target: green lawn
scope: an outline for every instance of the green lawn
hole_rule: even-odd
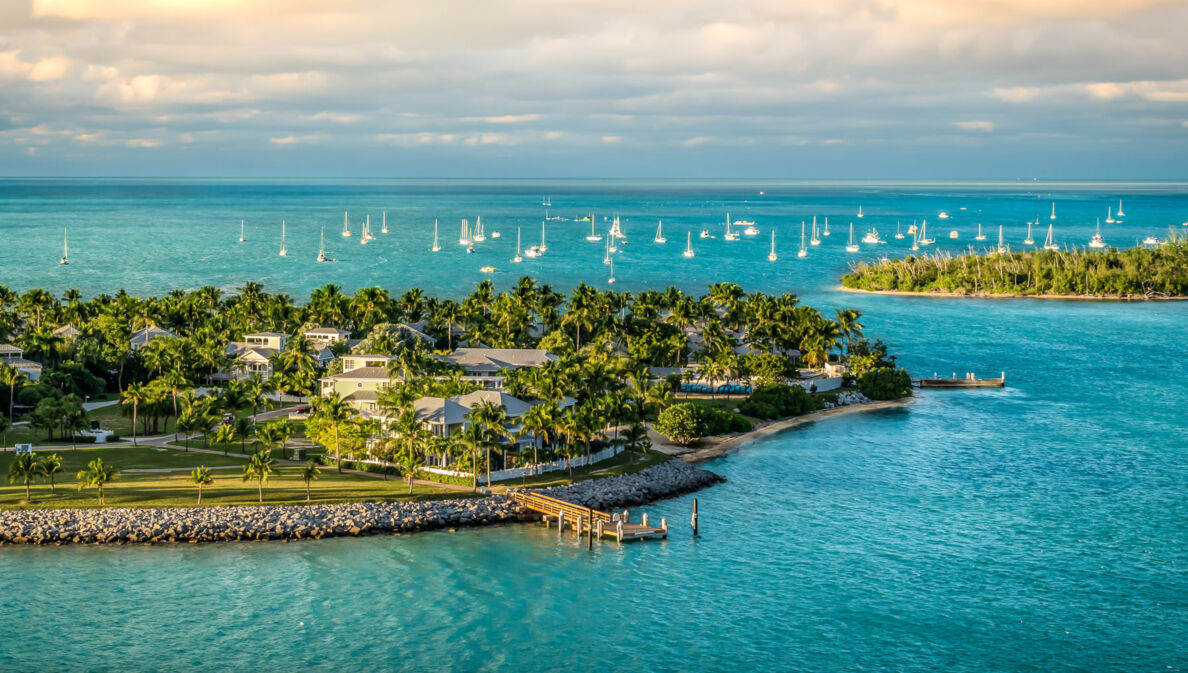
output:
[[[119,469],[232,465],[237,466],[243,463],[242,459],[174,450],[159,450],[149,447],[90,447],[76,452],[57,451],[63,458],[63,468],[56,476],[56,493],[51,495],[48,480],[38,480],[32,487],[32,501],[26,505],[21,504],[25,498],[23,485],[5,483],[0,488],[0,509],[27,506],[39,508],[92,507],[98,506],[95,489],[77,491],[75,474],[90,460],[97,456]],[[467,493],[430,486],[414,485],[414,495],[409,498],[407,484],[395,478],[388,481],[378,478],[338,473],[331,467],[323,467],[321,477],[311,484],[311,501],[317,503],[437,499],[467,497]],[[163,507],[194,506],[197,489],[186,481],[188,471],[170,473],[123,473],[104,489],[108,506],[135,507]],[[255,482],[243,482],[241,470],[236,469],[212,470],[215,483],[204,489],[203,505],[231,505],[256,504],[257,495]],[[265,486],[265,504],[305,504],[305,486],[297,467],[279,467]],[[0,454],[0,468],[5,475],[14,454]]]
[[[579,481],[642,471],[647,468],[664,462],[671,457],[658,451],[650,450],[645,456],[625,451],[611,458],[587,467],[575,468],[573,472],[574,481]],[[494,483],[499,486],[518,488],[537,488],[570,484],[568,473],[564,470],[533,476],[528,476],[526,480],[516,478]],[[480,485],[484,482],[480,473]]]

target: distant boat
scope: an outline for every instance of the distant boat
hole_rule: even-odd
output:
[[[342,233],[342,237],[349,237],[352,235],[349,226],[349,212],[344,212],[344,227]]]
[[[661,244],[665,243],[666,239],[663,234],[662,229],[662,221],[658,221],[658,225],[656,233],[654,237],[654,243]]]
[[[865,234],[862,239],[862,243],[873,244],[877,244],[882,242],[882,241],[878,234],[877,229],[872,229]]]
[[[551,197],[544,197],[543,196],[541,205],[547,207],[551,207]]]
[[[608,284],[614,284],[615,282],[614,269],[613,258],[610,263],[610,275],[608,279]]]
[[[620,217],[616,214],[613,218],[611,227],[608,233],[608,237],[620,239],[625,238],[622,232]]]
[[[327,262],[335,262],[336,260],[325,255],[324,244],[324,225],[321,229],[321,233],[319,250],[316,261],[320,263]]]
[[[611,262],[611,255],[610,238],[608,237],[606,242],[605,249],[605,253],[603,261],[603,265],[609,265]]]
[[[241,232],[238,241],[239,243],[245,242],[244,229],[244,220],[241,219]]]
[[[857,252],[859,251],[859,246],[854,242],[853,231],[853,224],[851,221],[850,226],[850,232],[849,243],[846,245],[845,250],[850,253]]]
[[[738,240],[739,237],[738,234],[731,231],[731,222],[729,213],[726,214],[726,232],[723,238],[728,241],[733,241]]]
[[[286,221],[282,220],[282,232],[281,243],[279,252],[279,256],[283,257],[287,257],[287,252],[285,230],[285,222]]]
[[[798,258],[805,258],[807,255],[807,249],[805,239],[805,222],[802,220],[801,245],[797,254]],[[774,254],[774,231],[773,233],[773,256]]]
[[[768,256],[767,257],[768,261],[774,262],[778,259],[775,248],[775,233],[774,229],[771,233],[771,248]]]
[[[918,240],[919,245],[930,245],[935,243],[935,239],[931,239],[927,238],[926,227],[926,220],[923,220],[920,229],[919,233]]]
[[[517,229],[517,237],[516,252],[514,256],[511,261],[513,263],[522,263],[521,248],[521,234],[519,226]]]
[[[1008,252],[1009,248],[1004,244],[1003,233],[1003,228],[1000,224],[999,229],[998,244],[996,250],[998,254],[1004,254]]]
[[[545,222],[542,222],[541,229],[541,241],[539,245],[539,252],[543,253],[547,251],[547,248],[545,236]]]
[[[980,241],[985,241],[986,237],[983,232],[981,223],[978,223],[978,228],[977,233],[975,236],[975,240]],[[1030,227],[1030,222],[1029,225]]]
[[[492,232],[491,237],[494,239],[500,239],[501,237],[501,232],[499,231],[496,231]]]
[[[862,219],[864,216],[861,205],[860,207],[859,205],[857,213],[857,218]]]
[[[754,221],[743,221],[741,220],[733,222],[735,226],[744,226],[743,235],[748,236],[754,236],[759,234],[760,232],[754,225]]]
[[[1121,218],[1125,217],[1125,213],[1123,211],[1122,201],[1120,198],[1119,202],[1119,206],[1116,215],[1117,218]]]
[[[481,216],[476,217],[476,222],[472,238],[474,242],[482,242],[486,240],[486,237],[482,223]]]
[[[810,246],[819,246],[821,243],[818,233],[818,229],[814,217],[814,219],[810,241]]]
[[[1112,207],[1107,207],[1107,217],[1105,221],[1107,224],[1111,224],[1115,222],[1113,216]]]
[[[914,224],[909,230],[909,232],[913,238],[913,242],[911,248],[912,251],[919,251],[919,238],[918,233]]]
[[[907,230],[907,234],[912,235],[916,235],[918,227],[914,219],[912,226],[911,224]]]
[[[1097,224],[1096,233],[1092,236],[1088,245],[1092,248],[1105,248],[1106,244],[1101,234],[1100,223],[1100,219],[1098,219]]]
[[[949,233],[949,238],[954,240],[959,238],[959,232],[956,230],[951,230]]]
[[[467,219],[463,218],[461,221],[461,229],[459,241],[459,244],[468,246],[471,245],[469,223]]]
[[[595,233],[595,223],[591,217],[591,221],[590,234],[586,238],[587,241],[596,242],[602,240],[602,236]]]
[[[438,219],[435,218],[434,229],[434,234],[433,243],[431,248],[431,252],[437,252],[441,249],[439,244],[438,237]]]
[[[367,215],[361,230],[360,242],[363,246],[370,242],[373,238],[370,233],[369,219],[369,215]]]
[[[686,258],[690,258],[694,257],[694,251],[691,245],[691,232],[687,232],[687,243],[686,248],[682,254]]]
[[[711,237],[709,230],[705,228],[703,228],[698,236],[703,239],[707,239]],[[1187,222],[1185,226],[1188,226]]]
[[[828,223],[828,219],[827,216],[824,220],[824,225],[822,235],[829,238],[830,235]]]
[[[64,266],[69,264],[68,247],[68,239],[67,230],[68,229],[64,228],[63,249],[63,254],[59,262],[59,264]]]
[[[1034,245],[1034,240],[1032,236],[1032,223],[1028,222],[1028,232],[1026,237],[1023,242],[1026,245]]]
[[[1046,237],[1044,242],[1043,249],[1047,251],[1055,251],[1059,250],[1059,246],[1054,242],[1053,225],[1050,223],[1048,228]]]
[[[895,238],[900,240],[904,239],[904,235],[901,230],[901,225],[897,220],[897,232],[894,236]]]
[[[1056,218],[1055,209],[1055,205],[1053,201],[1052,205],[1050,217],[1050,220],[1055,220]]]
[[[1153,236],[1148,236],[1143,240],[1143,244],[1148,245],[1160,245],[1161,241],[1157,238]]]
[[[949,214],[945,211],[940,211],[938,214],[938,219],[945,220],[945,219],[949,219]]]

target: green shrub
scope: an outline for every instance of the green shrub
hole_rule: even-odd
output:
[[[720,409],[704,407],[690,403],[681,403],[670,406],[661,412],[655,424],[655,430],[681,445],[686,446],[695,442],[702,437],[737,432],[746,432],[752,429],[751,423],[740,415]]]
[[[887,400],[904,398],[912,395],[911,379],[907,371],[901,368],[896,369],[887,367],[870,370],[858,379],[858,390],[864,395],[872,400]]]
[[[739,406],[739,410],[746,415],[767,420],[808,413],[822,408],[823,404],[822,400],[809,394],[799,385],[781,385],[760,386]]]

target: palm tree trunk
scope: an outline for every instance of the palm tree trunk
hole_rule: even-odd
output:
[[[201,505],[202,493],[202,488],[200,484],[198,487],[198,492],[197,505],[199,506]]]
[[[413,495],[413,477],[411,473],[408,478],[408,484],[409,488],[408,495],[411,496]]]
[[[258,502],[262,504],[262,479],[258,481]]]
[[[309,480],[306,480],[306,487],[307,503],[310,502],[310,484]]]
[[[30,482],[27,477],[25,481],[26,495],[26,501],[31,500],[30,486]]]
[[[487,447],[486,452],[486,480],[488,490],[491,486],[491,452],[490,447]]]
[[[341,463],[340,453],[339,434],[339,428],[337,422],[334,427],[335,431],[335,449],[337,470],[340,474],[342,472]]]
[[[137,411],[138,403],[134,401],[133,410],[132,428],[133,432],[133,443],[135,447],[137,444]]]

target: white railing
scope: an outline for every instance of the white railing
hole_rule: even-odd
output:
[[[567,469],[567,464],[564,457],[550,462],[522,467],[491,471],[491,481],[500,481]],[[600,451],[592,454],[588,458],[584,455],[572,458],[572,466],[576,468],[594,464],[612,458],[622,450],[622,445],[612,445]],[[419,469],[425,472],[453,477],[471,477],[472,472],[452,470],[446,468],[425,466]],[[380,461],[364,460],[359,462],[387,465],[389,464]],[[479,475],[485,480],[485,472]]]

